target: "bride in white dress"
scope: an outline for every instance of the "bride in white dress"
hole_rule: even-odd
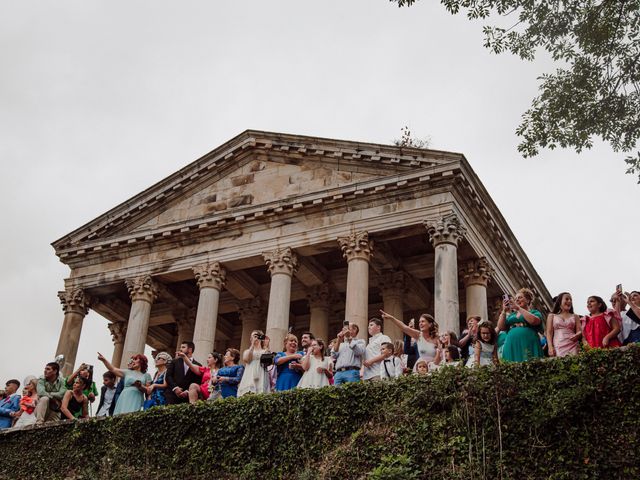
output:
[[[319,339],[314,339],[302,361],[302,366],[304,370],[304,374],[298,384],[297,388],[319,388],[330,385],[329,378],[333,376],[331,369],[331,363],[329,357],[325,357],[325,346],[323,341]]]
[[[269,340],[262,331],[256,330],[251,333],[251,347],[243,352],[243,360],[245,364],[245,369],[241,380],[238,387],[238,398],[248,393],[268,393],[270,390],[270,381],[267,369],[260,363],[261,355],[268,352]]]

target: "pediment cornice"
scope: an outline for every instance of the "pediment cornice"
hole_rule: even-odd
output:
[[[400,170],[408,171],[443,165],[458,161],[463,155],[449,152],[402,147],[258,131],[247,130],[219,147],[144,191],[51,244],[59,255],[79,245],[115,236],[127,225],[131,224],[170,203],[198,185],[205,178],[215,172],[222,172],[235,165],[243,158],[253,153],[262,152],[272,155],[276,154],[295,161],[308,157],[331,163],[350,163],[356,166],[374,168],[383,172],[387,169],[391,175]]]
[[[197,237],[211,235],[223,228],[227,230],[236,227],[245,227],[252,223],[262,222],[281,217],[303,216],[310,210],[321,208],[333,208],[348,202],[353,205],[370,202],[373,196],[386,195],[391,202],[395,196],[402,195],[411,190],[432,190],[452,183],[462,173],[462,163],[456,162],[411,171],[403,174],[379,178],[363,182],[292,197],[277,201],[235,209],[190,220],[134,232],[119,236],[85,241],[78,244],[56,250],[56,253],[64,263],[96,254],[100,255],[110,252],[116,252],[122,249],[132,250],[143,245],[177,242],[189,237]]]

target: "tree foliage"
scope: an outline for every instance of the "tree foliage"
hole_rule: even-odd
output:
[[[578,153],[591,147],[596,136],[610,144],[614,151],[629,153],[639,148],[640,134],[640,0],[440,0],[451,14],[465,13],[470,20],[498,18],[505,26],[484,26],[485,46],[495,53],[510,52],[526,60],[531,60],[542,50],[546,51],[560,67],[553,73],[540,76],[539,95],[533,99],[531,106],[523,115],[521,123],[515,132],[523,139],[517,149],[526,157],[536,156],[541,148],[574,148]],[[627,173],[638,174],[640,184],[640,151],[626,157]],[[401,6],[410,6],[418,0],[389,0]]]

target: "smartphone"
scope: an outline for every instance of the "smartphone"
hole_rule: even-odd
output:
[[[346,327],[350,326],[349,325],[349,321],[348,320],[344,320],[343,322],[343,326]]]
[[[616,287],[616,291],[618,292],[622,292],[623,291],[622,288],[622,284],[618,284]]]
[[[511,297],[509,294],[505,294],[502,296],[503,300],[504,301],[510,301]]]

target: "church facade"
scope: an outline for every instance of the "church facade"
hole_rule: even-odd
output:
[[[498,209],[463,155],[457,153],[256,131],[246,131],[148,189],[53,243],[57,257],[72,270],[59,296],[65,313],[56,354],[65,354],[65,374],[73,368],[84,317],[91,308],[106,319],[114,341],[113,364],[124,366],[131,355],[143,352],[145,345],[172,353],[183,340],[194,340],[196,359],[203,360],[209,352],[247,348],[250,332],[262,328],[270,338],[272,350],[279,351],[288,330],[298,335],[307,330],[326,340],[336,337],[344,318],[359,325],[361,337],[366,338],[368,320],[382,309],[405,321],[426,312],[434,315],[441,331],[460,332],[468,316],[477,315],[495,321],[502,295],[526,286],[535,293],[537,309],[548,311],[552,299]],[[394,339],[402,335],[394,325],[384,325],[384,332]]]

